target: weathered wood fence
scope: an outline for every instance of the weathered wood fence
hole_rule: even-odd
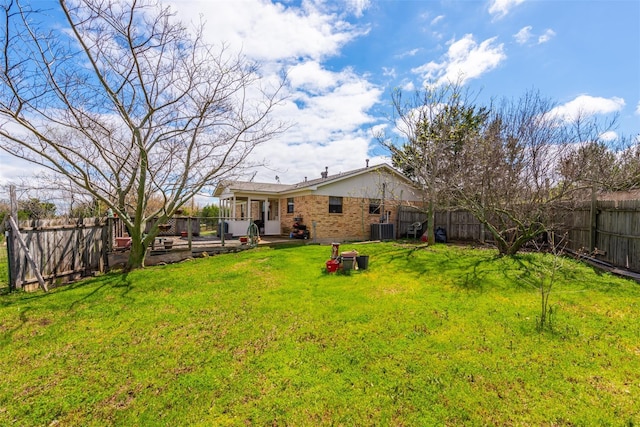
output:
[[[108,255],[112,250],[113,241],[123,230],[121,223],[115,219],[89,219],[80,220],[45,220],[21,222],[18,228],[22,244],[10,227],[7,234],[6,247],[9,263],[9,284],[12,289],[33,289],[39,285],[37,271],[49,285],[105,271],[108,266]],[[615,266],[640,273],[640,200],[630,201],[598,201],[595,205],[587,204],[566,209],[558,213],[557,232],[568,233],[567,247],[574,251],[592,255]],[[435,227],[445,228],[449,241],[490,241],[491,237],[473,215],[465,211],[438,211],[435,216]],[[409,226],[417,221],[423,224],[421,234],[425,231],[427,214],[415,208],[403,207],[399,212],[398,218],[397,237],[405,237]]]
[[[619,267],[640,273],[640,200],[628,200],[624,201],[597,201],[593,207],[588,203],[563,212],[564,222],[558,231],[566,232],[568,236],[568,248],[574,251],[593,255],[598,259]]]
[[[598,259],[620,268],[625,268],[635,272],[640,272],[640,200],[628,200],[626,201],[597,201],[594,205],[590,203],[569,207],[557,212],[554,229],[560,233],[567,233],[567,249],[594,256]],[[492,237],[472,214],[466,211],[436,211],[434,228],[442,227],[446,230],[448,241],[493,241]],[[423,233],[426,226],[426,213],[415,208],[403,207],[399,213],[398,237],[404,237],[409,224],[419,221],[423,223]]]
[[[59,220],[37,220],[18,223],[19,235],[16,234],[14,229],[9,229],[7,236],[7,250],[9,262],[9,283],[11,289],[33,289],[39,285],[38,274],[49,284],[72,280],[105,270],[108,250],[111,246],[110,230],[105,220],[91,218],[70,223]],[[17,244],[21,238],[24,244]]]
[[[79,278],[106,271],[109,267],[110,257],[117,249],[114,244],[118,237],[126,236],[126,232],[123,222],[117,218],[84,218],[83,219],[63,218],[21,221],[8,229],[6,243],[9,277],[9,289],[20,289],[33,290],[40,286],[44,287],[75,280]],[[198,235],[200,230],[200,218],[178,217],[167,221],[168,228],[159,234],[162,236],[179,236],[183,233],[187,234],[190,226],[193,235]]]
[[[485,241],[483,227],[480,223],[472,214],[466,211],[457,210],[455,211],[436,211],[435,216],[434,228],[443,227],[447,233],[447,239],[455,241]],[[404,206],[399,210],[398,227],[398,232],[397,237],[406,237],[410,225],[417,222],[422,223],[422,229],[420,235],[426,231],[426,226],[427,216],[424,210],[409,206]]]

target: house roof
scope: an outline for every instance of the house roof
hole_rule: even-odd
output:
[[[322,186],[330,184],[357,176],[361,174],[368,173],[375,171],[384,170],[395,175],[411,184],[408,179],[386,163],[377,165],[353,170],[311,180],[303,181],[292,185],[241,181],[224,181],[218,184],[214,192],[214,196],[218,197],[226,191],[233,192],[265,193],[281,195],[307,190],[314,190]]]

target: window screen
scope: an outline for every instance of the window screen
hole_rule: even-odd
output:
[[[329,197],[329,213],[342,213],[342,209],[343,199],[342,197]]]
[[[381,200],[379,199],[370,199],[369,204],[369,214],[380,214]]]

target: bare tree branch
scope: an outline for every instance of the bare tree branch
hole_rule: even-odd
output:
[[[205,187],[241,170],[253,149],[284,130],[285,126],[272,120],[271,113],[281,99],[282,80],[271,87],[264,83],[257,66],[240,54],[232,54],[225,45],[214,47],[203,41],[202,24],[192,32],[178,22],[170,9],[148,1],[100,0],[58,1],[59,12],[66,18],[66,29],[49,31],[35,19],[42,15],[28,7],[29,2],[5,1],[2,10],[6,29],[2,37],[2,73],[0,83],[0,148],[16,156],[47,168],[109,207],[123,219],[132,238],[132,257],[129,268],[143,266],[145,248],[157,234],[157,226]],[[165,204],[148,213],[149,201],[159,195]],[[143,235],[148,220],[155,217],[159,219],[148,235]]]

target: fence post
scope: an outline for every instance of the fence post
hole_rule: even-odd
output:
[[[6,229],[5,233],[6,241],[7,258],[8,268],[9,290],[12,291],[18,289],[17,272],[16,262],[14,260],[14,237],[12,229],[8,221],[8,217],[5,219],[6,223]]]
[[[18,252],[16,246],[17,240],[16,242],[17,237],[7,218],[8,231],[7,242],[7,251],[9,266],[9,286],[11,291],[17,290],[22,288],[22,284],[18,277]],[[9,189],[10,197],[10,210],[9,217],[17,218],[18,212],[16,189],[14,185],[10,185]]]
[[[589,248],[591,253],[593,253],[596,247],[597,229],[597,195],[595,189],[595,185],[592,185],[591,192],[590,220],[589,232]]]

